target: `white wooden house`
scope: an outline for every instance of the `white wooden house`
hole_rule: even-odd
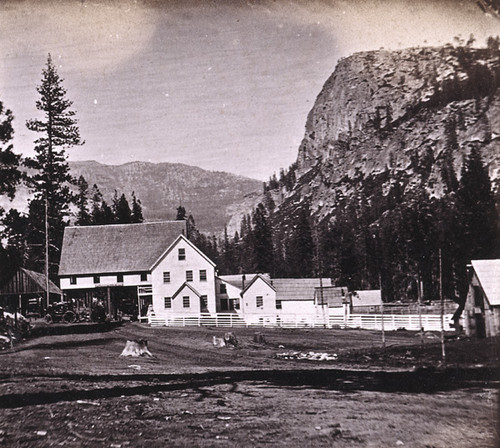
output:
[[[272,279],[259,274],[250,281],[242,292],[241,309],[242,313],[247,316],[256,315],[275,315],[294,314],[315,315],[317,311],[315,301],[315,294],[316,288],[322,286],[326,288],[331,286],[331,279],[307,278],[294,279],[290,278],[280,279]]]
[[[468,336],[491,337],[500,335],[500,259],[492,260],[472,260],[471,267],[469,289],[463,314],[465,331]]]
[[[149,223],[96,226],[69,227],[65,228],[59,272],[61,288],[68,297],[81,298],[98,297],[105,303],[109,314],[116,316],[126,303],[135,302],[142,316],[146,310],[150,304],[157,315],[165,315],[176,312],[191,313],[203,311],[216,312],[215,275],[215,264],[186,238],[186,221],[167,221]]]

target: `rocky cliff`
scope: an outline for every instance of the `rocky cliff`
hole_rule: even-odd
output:
[[[397,51],[378,51],[358,53],[341,60],[321,91],[307,119],[305,135],[299,149],[297,162],[291,169],[295,171],[296,182],[294,188],[273,197],[281,203],[280,210],[284,212],[307,199],[313,214],[321,218],[327,218],[340,199],[354,196],[360,181],[373,184],[373,194],[386,194],[396,180],[404,191],[422,183],[430,194],[440,196],[446,188],[443,176],[444,165],[453,166],[458,177],[464,157],[474,144],[480,149],[483,160],[488,166],[491,179],[498,190],[500,159],[500,53],[497,49],[478,49],[449,46],[437,48],[414,48]]]

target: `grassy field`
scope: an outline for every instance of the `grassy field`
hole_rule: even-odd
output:
[[[25,341],[10,351],[0,352],[0,446],[44,447],[48,446],[131,447],[174,446],[205,447],[251,446],[420,447],[495,447],[498,440],[498,383],[490,377],[481,377],[458,386],[443,387],[443,375],[433,388],[417,387],[418,391],[409,392],[397,381],[427,365],[426,385],[442,370],[439,340],[426,338],[424,348],[413,332],[393,332],[386,335],[386,350],[381,349],[381,333],[361,330],[320,330],[240,329],[234,331],[239,342],[237,347],[215,348],[212,342],[213,336],[222,336],[225,330],[213,328],[150,328],[145,325],[128,323],[109,332],[49,335]],[[494,373],[498,367],[498,341],[454,340],[447,342],[447,365],[464,372],[482,365]],[[154,358],[119,358],[127,339],[146,339]],[[321,361],[281,359],[276,355],[294,352],[336,354],[337,360]],[[253,336],[258,331],[264,335],[266,343],[253,343]]]

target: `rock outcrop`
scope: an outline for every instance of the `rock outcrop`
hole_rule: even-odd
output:
[[[305,135],[299,149],[297,163],[292,167],[297,181],[292,189],[274,197],[280,199],[282,212],[307,199],[313,214],[320,218],[327,217],[340,199],[355,195],[359,181],[370,182],[377,186],[376,191],[386,194],[397,179],[404,191],[417,184],[422,184],[431,195],[441,196],[446,188],[442,173],[445,165],[452,166],[459,177],[464,158],[474,144],[479,148],[484,162],[488,165],[490,177],[498,190],[500,159],[500,53],[497,49],[477,49],[448,46],[437,48],[414,48],[397,51],[378,51],[358,53],[341,60],[319,94],[307,120]]]

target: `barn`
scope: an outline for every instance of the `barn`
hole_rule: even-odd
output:
[[[468,336],[487,337],[491,337],[500,335],[500,259],[494,259],[490,260],[472,260],[469,268],[470,275],[469,288],[463,315],[465,332]]]

